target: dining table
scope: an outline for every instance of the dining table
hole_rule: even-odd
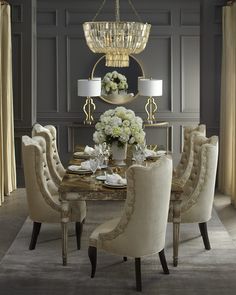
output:
[[[97,179],[97,176],[101,175],[105,175],[105,173],[116,173],[122,176],[126,176],[126,169],[134,163],[131,158],[126,160],[126,165],[122,166],[115,166],[112,161],[109,161],[108,166],[102,169],[96,171],[95,175],[93,175],[87,171],[87,173],[77,173],[67,169],[65,174],[59,187],[59,197],[62,209],[61,214],[62,242],[62,262],[64,266],[67,265],[68,247],[68,227],[70,208],[73,202],[82,201],[125,201],[127,190],[125,186],[121,188],[105,186],[103,182]],[[181,220],[181,204],[182,200],[181,198],[183,190],[182,186],[176,182],[172,182],[171,195],[170,200],[169,219],[173,224],[173,265],[177,266],[178,264],[179,229]],[[69,165],[80,165],[85,159],[77,158],[73,158],[70,160]],[[158,161],[158,158],[150,159],[145,160],[145,165],[150,165],[154,161]],[[74,150],[80,149],[78,148]]]

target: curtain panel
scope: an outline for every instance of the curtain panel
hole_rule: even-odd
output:
[[[222,32],[223,37],[222,50],[221,95],[221,106],[220,129],[220,147],[219,170],[219,177],[218,182],[220,191],[231,196],[231,202],[236,208],[236,2],[232,5],[223,7]]]
[[[14,135],[13,106],[12,76],[12,59],[11,36],[10,5],[6,4],[0,3],[0,206],[4,200],[4,195],[9,195],[16,187],[16,171],[15,158]]]

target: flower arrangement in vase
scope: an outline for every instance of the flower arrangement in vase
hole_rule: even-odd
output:
[[[111,145],[112,152],[114,160],[116,160],[116,164],[120,165],[124,164],[123,160],[126,158],[127,144],[133,145],[134,144],[141,144],[145,142],[145,133],[143,129],[143,121],[140,117],[136,116],[132,110],[121,107],[116,107],[115,109],[111,109],[104,112],[100,117],[99,122],[95,126],[96,130],[93,135],[93,139],[97,144],[105,142]]]
[[[102,81],[102,94],[108,95],[113,94],[122,94],[127,93],[128,86],[127,79],[124,75],[121,74],[116,71],[112,71],[114,72],[108,72],[104,77]]]

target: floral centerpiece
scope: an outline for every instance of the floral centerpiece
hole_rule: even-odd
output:
[[[102,93],[108,95],[114,93],[126,93],[126,92],[128,88],[127,78],[123,75],[117,72],[118,71],[114,71],[112,72],[108,72],[104,77],[102,81]]]
[[[93,140],[97,143],[101,143],[105,142],[111,145],[113,142],[117,142],[118,146],[122,147],[127,143],[133,145],[133,144],[144,143],[145,139],[145,133],[143,129],[143,121],[140,117],[136,116],[132,110],[121,107],[116,107],[115,109],[111,109],[106,111],[100,116],[100,120],[95,126],[96,130],[93,136]]]

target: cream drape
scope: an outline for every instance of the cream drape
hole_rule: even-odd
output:
[[[10,14],[10,6],[5,4],[1,5],[0,3],[0,206],[4,199],[4,195],[9,195],[16,187],[16,170],[15,159],[14,136],[13,107],[12,75],[11,29]]]
[[[231,6],[223,7],[223,24],[222,31],[223,39],[222,56],[221,101],[220,135],[220,147],[219,170],[219,177],[218,182],[220,191],[231,196],[231,202],[236,208],[236,2]]]

